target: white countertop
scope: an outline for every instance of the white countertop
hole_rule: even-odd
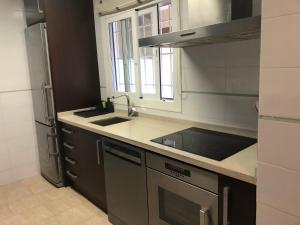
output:
[[[222,161],[217,161],[179,150],[166,146],[152,142],[150,140],[191,127],[196,127],[244,136],[251,137],[256,137],[256,132],[219,126],[198,123],[187,121],[154,116],[144,115],[143,114],[138,117],[130,118],[130,121],[104,127],[93,124],[91,122],[111,117],[118,116],[127,118],[127,112],[123,111],[118,111],[114,113],[88,118],[84,118],[74,115],[73,111],[58,113],[58,121],[78,127],[115,139],[143,148],[153,152],[157,153],[209,170],[250,183],[256,184],[257,150],[257,143]]]

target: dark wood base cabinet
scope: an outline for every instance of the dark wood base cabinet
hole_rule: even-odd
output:
[[[70,186],[106,212],[107,210],[104,171],[103,158],[102,141],[102,137],[96,134],[79,128],[64,124],[60,124],[61,141],[62,155],[64,163],[65,183]]]
[[[247,183],[231,178],[224,176],[219,176],[219,194],[220,198],[219,203],[219,225],[256,225],[256,186],[251,184]]]
[[[62,155],[65,175],[65,183],[70,186],[106,212],[107,212],[107,209],[105,183],[104,166],[102,142],[102,136],[76,127],[61,123],[59,127],[61,142]],[[218,204],[219,210],[219,225],[255,225],[256,215],[256,186],[251,184],[247,183],[225,176],[219,175],[219,200]]]

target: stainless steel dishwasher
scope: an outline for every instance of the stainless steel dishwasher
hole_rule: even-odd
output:
[[[146,179],[145,150],[117,141],[105,138],[103,140],[104,157],[105,179],[106,183],[107,199],[108,215],[110,222],[116,225],[148,225],[147,183]]]

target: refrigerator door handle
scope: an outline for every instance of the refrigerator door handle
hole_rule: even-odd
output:
[[[46,121],[47,119],[47,115],[46,110],[47,112],[46,107],[46,91],[44,87],[45,87],[45,83],[43,83],[41,87],[42,95],[43,110],[43,114]]]
[[[55,119],[53,114],[51,115],[50,116],[50,111],[48,103],[49,103],[48,94],[47,94],[49,89],[50,92],[52,92],[52,86],[50,85],[45,85],[44,87],[45,91],[46,103],[46,107],[47,111],[45,112],[47,112],[46,117],[47,120],[51,121]]]
[[[38,13],[43,14],[44,12],[41,8],[40,4],[40,0],[37,0],[37,7]]]
[[[59,152],[58,149],[56,148],[56,152],[52,153],[49,151],[50,147],[49,141],[50,137],[51,139],[56,141],[55,142],[56,147],[57,147],[57,134],[50,133],[50,135],[48,132],[47,137],[47,143],[48,155],[50,159],[52,156],[59,156]]]
[[[50,122],[55,119],[54,118],[54,117],[50,115],[48,101],[49,103],[48,99],[47,90],[52,90],[52,87],[48,85],[45,83],[43,83],[42,88],[42,90],[43,106],[45,119]]]
[[[51,121],[55,120],[55,107],[53,95],[52,82],[52,78],[50,64],[50,59],[48,42],[47,35],[46,24],[44,23],[41,28],[42,36],[41,34],[43,45],[43,50],[46,57],[46,67],[48,76],[49,84],[44,83],[45,96],[46,102],[46,113],[47,111],[46,117],[47,115],[46,119],[51,122]],[[51,94],[50,99],[48,97],[48,92],[52,93]],[[51,106],[52,112],[50,112],[49,104],[51,103]],[[52,115],[49,114],[51,113]]]

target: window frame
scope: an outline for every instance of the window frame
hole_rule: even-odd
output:
[[[100,30],[102,37],[100,47],[103,47],[103,62],[106,84],[107,96],[116,96],[126,93],[124,92],[116,92],[113,86],[112,65],[110,50],[109,23],[132,17],[132,35],[133,39],[132,41],[134,57],[134,65],[136,88],[136,93],[130,92],[127,93],[136,107],[141,107],[141,108],[158,110],[176,112],[182,112],[181,85],[181,54],[179,49],[174,49],[174,57],[173,61],[174,67],[173,78],[174,98],[173,100],[161,99],[160,80],[160,70],[158,74],[159,78],[159,84],[157,81],[156,85],[159,85],[157,92],[158,96],[154,96],[150,94],[142,94],[140,63],[140,53],[138,45],[138,16],[139,12],[146,11],[154,5],[149,3],[149,8],[145,8],[147,4],[143,6],[143,9],[139,10],[133,9],[107,16],[99,17],[101,26]],[[179,6],[179,0],[172,0],[172,8],[171,12],[172,16],[172,31],[177,31],[180,25]],[[126,101],[121,98],[115,100],[115,104],[125,105]],[[159,48],[156,49],[158,58],[159,58]],[[155,1],[155,3],[159,3],[161,1]]]
[[[154,60],[155,66],[154,71],[155,69],[155,86],[156,92],[155,94],[147,93],[143,93],[142,88],[141,86],[141,90],[140,97],[144,98],[146,99],[151,98],[156,100],[160,98],[160,66],[159,49],[157,48],[152,48],[154,56]],[[139,18],[139,16],[145,15],[149,13],[152,13],[152,16],[157,16],[157,7],[155,6],[140,10],[137,13],[137,21]],[[155,32],[152,31],[153,35],[158,35],[158,28],[159,30],[158,21],[158,17],[156,17],[152,23],[156,25],[151,29],[155,29],[157,31]],[[140,74],[141,76],[141,65],[139,65]],[[140,50],[139,52],[139,61],[141,57],[140,54]],[[137,30],[139,27],[140,26],[137,26]],[[137,38],[139,38],[138,35]],[[141,49],[140,47],[139,50]]]
[[[137,55],[138,57],[138,43],[136,37],[137,33],[135,28],[136,26],[136,22],[135,17],[136,13],[133,11],[124,11],[124,12],[111,15],[103,17],[103,19],[101,22],[102,27],[101,31],[104,35],[102,44],[104,52],[104,68],[106,80],[107,96],[116,96],[127,93],[133,99],[139,98],[140,88],[139,69],[138,60]],[[114,63],[112,60],[111,53],[109,24],[118,21],[123,20],[131,17],[132,31],[132,39],[134,66],[134,75],[135,79],[136,91],[134,92],[124,92],[116,91],[114,87],[113,67]],[[115,102],[121,104],[123,103],[122,99],[116,99]]]

